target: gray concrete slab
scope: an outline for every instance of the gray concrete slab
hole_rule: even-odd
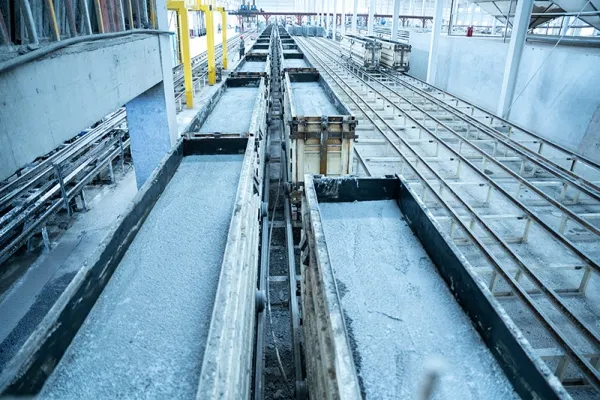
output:
[[[283,66],[283,68],[305,68],[309,67],[309,66],[305,59],[284,59]]]
[[[262,61],[245,61],[241,67],[238,72],[265,72],[266,62]]]
[[[349,203],[324,203],[320,205],[327,245],[335,274],[361,384],[368,399],[401,399],[418,398],[426,373],[433,370],[442,375],[431,399],[514,399],[518,397],[494,358],[454,298],[420,243],[406,223],[394,201]]]
[[[308,116],[339,115],[340,113],[331,101],[327,96],[322,86],[317,82],[291,82],[292,94],[296,115]]]
[[[205,133],[211,133],[215,132],[228,133],[243,133],[249,130],[256,98],[258,93],[258,87],[232,87],[225,90],[215,107],[198,132]]]
[[[210,324],[215,295],[243,158],[240,154],[215,156],[191,156],[185,158],[138,233],[91,312],[43,389],[40,397],[61,399],[70,398],[193,398],[197,389],[205,342]]]

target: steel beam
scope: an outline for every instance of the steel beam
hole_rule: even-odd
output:
[[[370,0],[368,15],[367,27],[368,35],[373,35],[374,19],[376,4],[376,0]]]
[[[514,18],[513,27],[506,60],[503,79],[498,107],[497,111],[497,115],[503,118],[508,118],[512,106],[514,102],[515,87],[519,69],[522,53],[524,48],[534,0],[519,0],[516,6],[516,14]]]
[[[219,11],[221,15],[222,37],[222,66],[223,70],[227,70],[228,66],[228,62],[227,55],[228,51],[227,46],[227,13],[223,7],[219,7],[217,10]]]
[[[431,84],[435,84],[438,63],[439,43],[441,34],[444,0],[435,0],[435,12],[433,24],[433,29],[430,43],[427,73],[427,83]]]
[[[353,13],[351,25],[353,34],[357,34],[358,33],[357,28],[358,8],[358,0],[354,0],[353,5]]]
[[[392,25],[391,36],[391,40],[397,40],[398,32],[399,17],[400,5],[400,0],[394,0],[393,3]],[[425,2],[425,0],[422,1]]]

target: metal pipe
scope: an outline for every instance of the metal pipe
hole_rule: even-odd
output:
[[[39,41],[31,8],[29,0],[21,0],[20,4],[23,12],[25,15],[25,23],[27,27],[27,31],[29,36],[29,41],[33,44],[38,44]]]

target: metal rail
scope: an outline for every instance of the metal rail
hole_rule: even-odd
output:
[[[468,102],[430,85],[416,78],[403,74],[391,74],[384,71],[381,75],[394,83],[400,84],[403,91],[408,91],[424,103],[436,104],[441,109],[450,113],[460,120],[470,125],[475,129],[472,133],[476,135],[480,133],[491,139],[496,147],[500,145],[505,146],[506,150],[510,150],[554,176],[562,178],[567,184],[598,201],[600,197],[600,164],[567,149],[526,129],[488,112]],[[547,155],[542,154],[548,147],[559,154]],[[586,169],[579,173],[574,170],[579,165]],[[469,114],[460,109],[470,110]],[[588,179],[585,175],[587,175],[594,180]],[[526,145],[533,145],[533,149]],[[498,121],[500,125],[493,124]],[[508,128],[505,133],[503,128]],[[481,114],[476,116],[475,112]],[[516,137],[522,135],[521,139]],[[563,165],[558,163],[564,161]]]
[[[572,220],[589,232],[595,240],[600,240],[600,229],[574,212],[570,210],[565,202],[566,196],[561,193],[560,201],[554,199],[530,182],[532,177],[537,178],[535,173],[527,176],[523,173],[525,161],[520,160],[519,174],[497,159],[493,150],[491,155],[470,140],[468,135],[463,136],[426,110],[396,91],[384,82],[377,79],[377,74],[373,74],[349,67],[348,70],[372,91],[388,102],[390,106],[405,115],[424,132],[429,135],[429,140],[434,140],[436,154],[442,148],[448,151],[452,157],[457,157],[459,164],[457,168],[461,168],[461,163],[469,166],[485,184],[488,189],[486,196],[486,204],[495,196],[494,189],[520,211],[526,215],[529,221],[534,221],[555,239],[564,243],[567,248],[579,256],[595,273],[600,273],[600,266],[596,260],[564,234],[567,221]],[[523,185],[534,192],[545,202],[540,206],[554,207],[554,211],[562,213],[562,217],[556,222],[559,227],[551,227],[552,221],[548,222],[542,218],[542,212],[536,212],[517,197]],[[493,166],[507,173],[505,177],[513,180],[511,184],[517,187],[516,195],[509,193],[505,186],[507,182],[503,182],[502,186],[495,179],[495,174],[486,173],[486,168]],[[470,149],[475,151],[476,156],[482,160],[481,166],[477,167],[472,160],[463,154],[463,149]],[[543,214],[548,215],[548,208],[543,208]],[[390,92],[383,93],[380,88]],[[320,45],[326,46],[321,39]],[[452,136],[443,136],[444,132]],[[579,194],[574,196],[579,199]]]
[[[368,95],[368,83],[333,56],[330,49],[318,42],[299,38],[298,42],[304,51],[315,63],[330,82],[340,89],[339,95],[346,97],[385,139],[389,145],[400,157],[401,164],[399,172],[406,176],[411,173],[412,185],[422,187],[422,199],[425,203],[428,194],[434,198],[437,207],[449,221],[448,236],[451,240],[461,239],[467,241],[477,249],[479,257],[467,256],[477,264],[486,259],[493,270],[491,282],[487,285],[480,281],[483,288],[494,293],[498,275],[502,277],[513,295],[518,297],[537,319],[549,337],[553,339],[564,352],[560,368],[555,373],[562,378],[565,368],[563,364],[571,362],[577,367],[586,381],[600,391],[600,376],[596,367],[599,342],[597,333],[581,320],[559,296],[556,291],[546,285],[528,262],[511,248],[506,240],[488,222],[493,214],[484,215],[483,211],[491,209],[489,199],[483,208],[466,193],[459,194],[454,184],[448,181],[461,181],[459,168],[453,177],[443,178],[448,175],[447,167],[438,162],[428,162],[428,154],[418,145],[413,145],[388,122],[390,118],[377,111],[373,103],[390,103],[381,93],[372,100]],[[577,336],[564,326],[560,326],[551,319],[531,290],[525,288],[520,278],[522,274],[526,276],[543,299],[547,300],[577,332]],[[399,110],[407,123],[419,126],[419,140],[423,132],[433,134],[404,111]],[[584,337],[588,342],[595,356],[586,355],[579,345]],[[477,169],[468,160],[461,163],[471,169],[470,173],[476,173]],[[362,157],[362,166],[369,171],[368,158]],[[507,264],[517,267],[518,272],[515,276]],[[363,91],[357,92],[350,83],[361,86]],[[526,223],[523,238],[528,234],[530,224]],[[357,142],[357,153],[362,153]],[[502,249],[503,255],[498,255],[498,249]],[[470,223],[465,222],[465,212]],[[529,211],[523,206],[522,212]],[[435,142],[437,147],[443,143]],[[573,344],[576,337],[578,345]]]

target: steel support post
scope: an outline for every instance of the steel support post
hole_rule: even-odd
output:
[[[222,7],[217,8],[221,15],[222,37],[222,67],[225,71],[228,67],[227,51],[228,53],[227,44],[227,14],[224,8]]]
[[[394,0],[393,7],[392,22],[391,39],[393,40],[397,40],[398,31],[399,19],[400,4],[400,0]]]
[[[181,60],[183,65],[184,77],[184,83],[186,102],[186,108],[193,108],[193,81],[191,64],[190,45],[188,15],[188,10],[186,9],[184,1],[180,0],[171,0],[167,2],[167,9],[176,11],[178,13],[179,27],[179,34],[181,46]]]
[[[435,85],[439,47],[439,42],[441,34],[444,0],[435,0],[435,12],[433,22],[433,26],[432,35],[430,43],[428,65],[426,81],[430,84]]]
[[[336,40],[337,22],[337,12],[338,0],[331,0],[333,1],[333,5],[332,16],[333,14],[332,23],[332,37],[334,41]]]
[[[198,8],[205,13],[206,20],[207,42],[207,51],[208,73],[208,84],[213,86],[216,82],[215,44],[214,41],[214,26],[212,10],[212,6],[203,5]]]
[[[522,54],[525,43],[533,5],[533,0],[519,0],[516,5],[516,11],[505,66],[503,81],[501,89],[500,99],[497,111],[497,115],[504,118],[508,118],[513,100],[516,81]]]
[[[341,32],[340,30],[341,36],[345,36],[345,28],[346,30],[345,23],[346,19],[345,8],[346,5],[345,0],[341,0]]]
[[[351,25],[352,32],[353,34],[357,34],[357,21],[358,15],[357,17],[358,11],[358,0],[354,0],[353,7],[353,15]]]
[[[376,4],[376,0],[370,0],[368,15],[367,27],[368,35],[373,35],[374,22],[374,17]]]

